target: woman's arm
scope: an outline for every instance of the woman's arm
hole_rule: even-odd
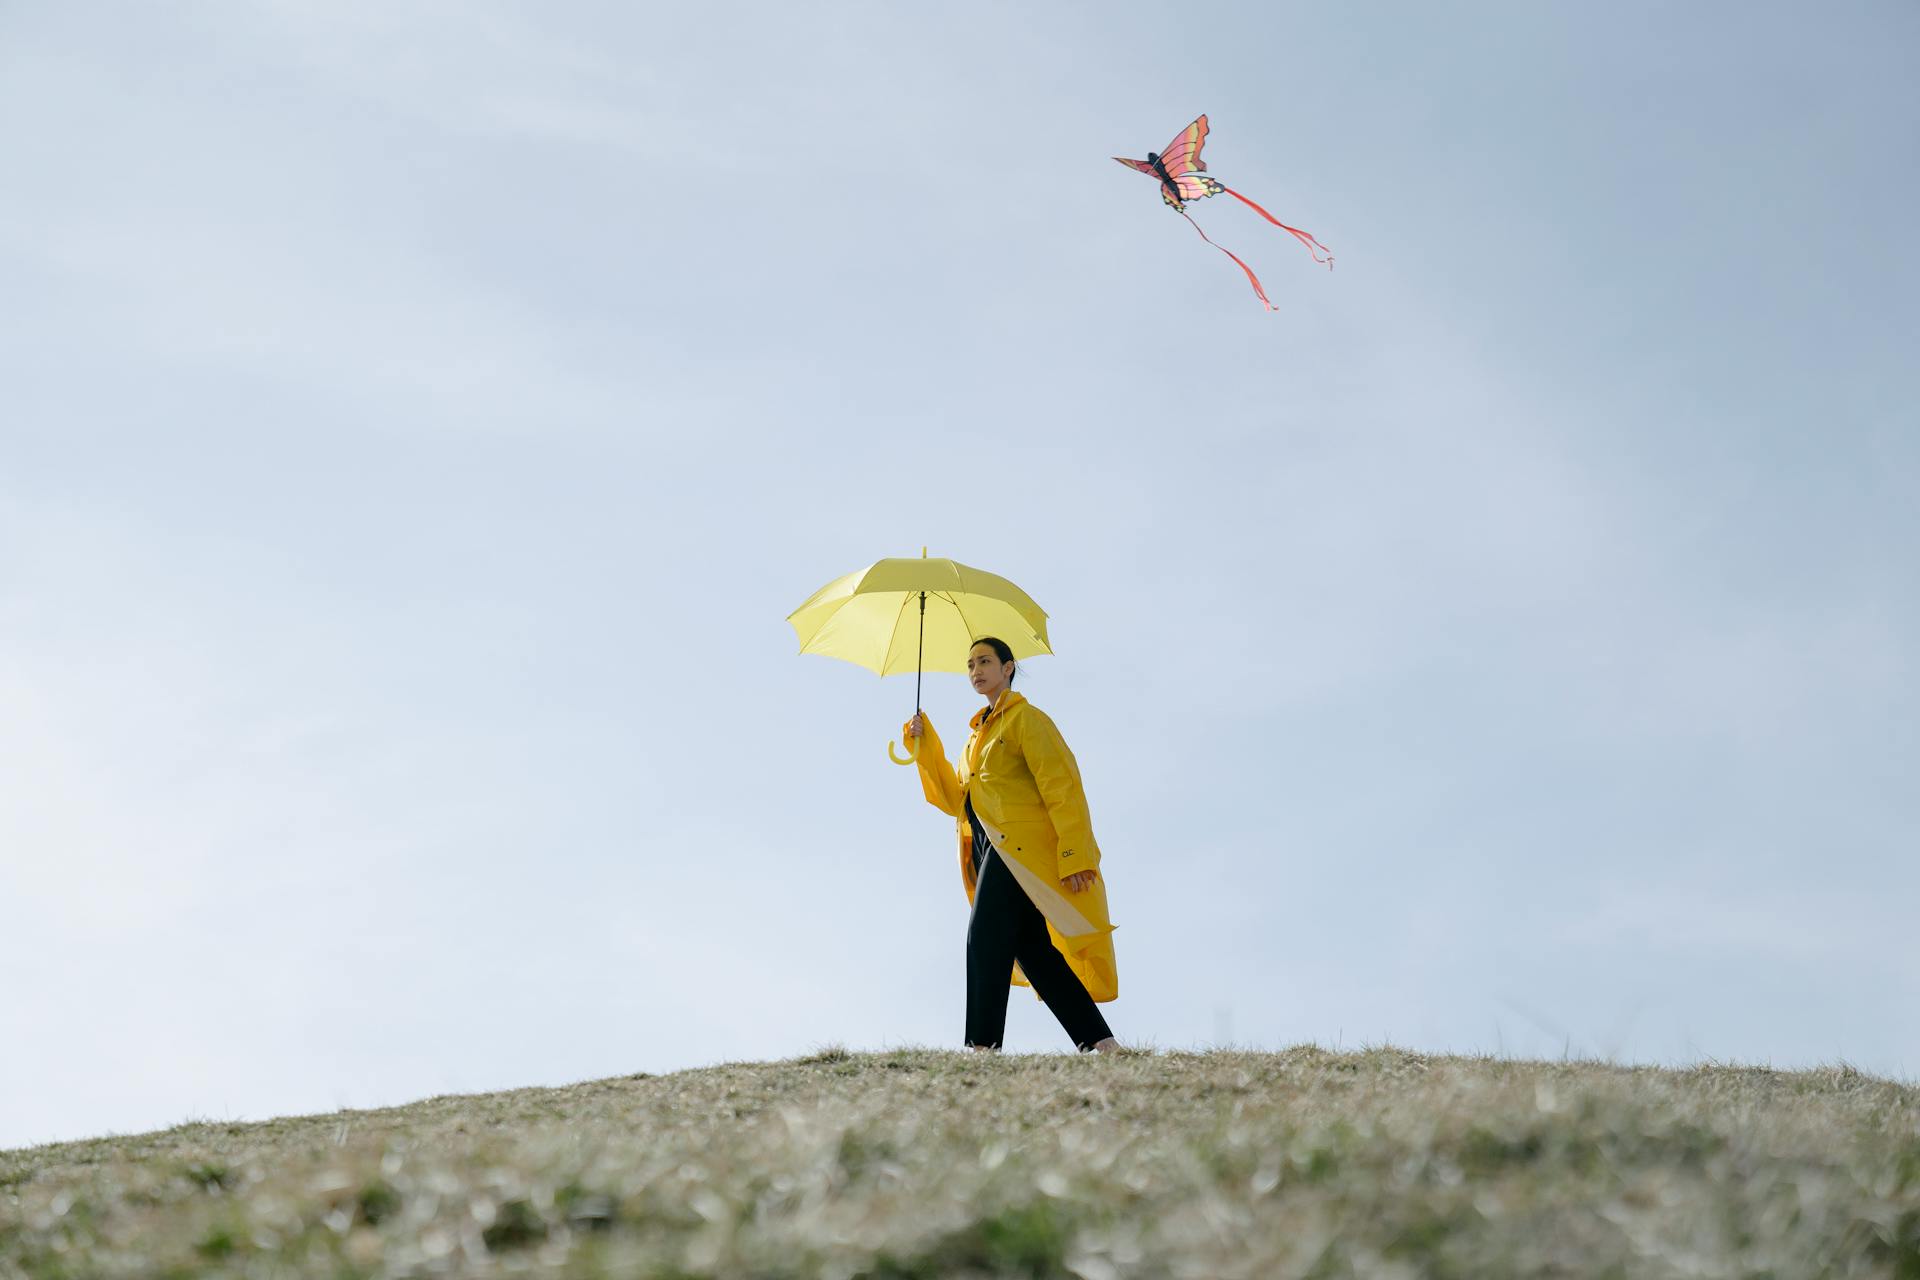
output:
[[[930,804],[956,819],[964,812],[964,793],[959,783],[957,771],[945,757],[943,745],[923,711],[917,715],[920,731],[916,760],[924,794]],[[912,752],[915,748],[915,720],[909,720],[903,727],[903,744]]]
[[[1020,728],[1022,751],[1051,819],[1058,840],[1057,873],[1060,879],[1097,868],[1101,857],[1092,835],[1090,815],[1077,763],[1056,726],[1043,712],[1029,706],[1023,710]]]

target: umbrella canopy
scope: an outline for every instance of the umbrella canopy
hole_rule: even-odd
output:
[[[928,559],[924,547],[920,558],[883,559],[825,585],[788,616],[805,653],[818,653],[855,663],[881,674],[916,672],[916,715],[920,704],[919,673],[927,669],[964,673],[970,649],[979,638],[993,635],[1006,643],[1016,659],[1052,652],[1046,634],[1046,613],[1026,593],[1005,578],[946,559]],[[898,764],[911,764],[917,754],[917,740],[913,755],[901,760],[889,743],[888,754]]]
[[[885,559],[828,583],[788,616],[805,653],[818,653],[856,663],[881,675],[926,670],[964,673],[971,644],[986,635],[1005,640],[1016,658],[1052,653],[1046,634],[1046,612],[1008,579],[943,558],[923,557]],[[924,598],[924,625],[919,608]]]

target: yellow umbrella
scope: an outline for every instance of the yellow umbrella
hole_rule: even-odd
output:
[[[926,669],[964,673],[970,646],[984,635],[1004,639],[1017,659],[1052,652],[1046,635],[1046,614],[1026,593],[1005,578],[943,558],[928,559],[923,546],[921,558],[886,558],[825,585],[788,616],[805,653],[817,653],[850,661],[883,675],[907,671],[909,654],[916,672],[916,715],[920,709],[920,673]],[[889,741],[888,756],[898,764],[914,764],[914,755],[901,760]],[[908,622],[910,612],[917,616],[917,626]]]

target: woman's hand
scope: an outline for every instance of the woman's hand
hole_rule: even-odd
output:
[[[915,716],[904,726],[904,733],[907,739],[912,740],[917,739],[922,735],[924,718],[924,713],[916,712]]]
[[[1062,883],[1066,886],[1069,892],[1076,893],[1082,892],[1092,884],[1097,876],[1097,870],[1091,869],[1075,873],[1063,879]]]

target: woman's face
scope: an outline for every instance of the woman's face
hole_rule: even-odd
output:
[[[1001,663],[993,647],[980,643],[971,649],[968,661],[968,674],[975,690],[990,700],[996,699],[1007,686],[1010,673],[1015,670],[1015,663]]]

